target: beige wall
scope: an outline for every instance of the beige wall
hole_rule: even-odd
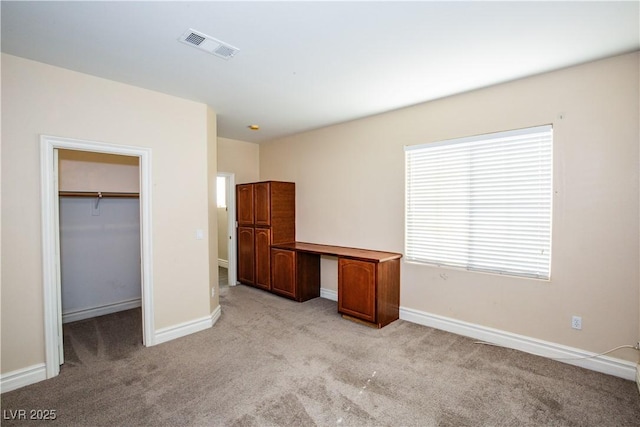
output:
[[[511,129],[552,123],[554,127],[554,188],[552,280],[548,282],[402,263],[401,306],[599,353],[622,344],[635,344],[640,336],[639,296],[639,53],[634,53],[504,84],[270,142],[260,146],[260,179],[294,180],[297,185],[297,240],[402,252],[404,243],[404,146]],[[583,331],[570,329],[571,315],[583,316]],[[634,351],[621,350],[613,355],[634,361],[638,358]],[[323,278],[322,287],[335,290],[335,277]]]
[[[2,61],[2,267],[2,369],[3,373],[44,362],[43,301],[41,245],[40,167],[39,140],[41,134],[151,148],[152,176],[153,278],[155,310],[155,330],[208,316],[211,311],[207,239],[195,240],[195,229],[203,229],[208,236],[208,175],[215,174],[215,164],[207,166],[208,152],[215,152],[216,138],[208,138],[215,115],[206,105],[3,54]]]
[[[227,233],[228,226],[228,213],[227,208],[218,208],[218,259],[226,261],[229,261],[228,256],[228,238],[227,240],[228,232]]]
[[[218,164],[217,162],[218,172],[235,173],[235,183],[238,184],[258,181],[260,179],[259,168],[260,162],[259,155],[260,153],[258,144],[225,138],[218,137]]]
[[[232,173],[235,175],[235,184],[259,181],[259,144],[219,137],[217,146],[218,154],[217,164],[219,172]],[[228,243],[226,239],[227,233],[227,222],[228,218],[227,213],[224,209],[218,209],[218,244],[219,258],[228,261]],[[234,217],[229,219],[235,221]]]
[[[87,152],[71,150],[59,150],[59,191],[122,192],[138,193],[140,184],[139,161],[137,157]]]
[[[219,306],[219,282],[217,262],[218,256],[218,229],[216,187],[217,187],[217,120],[216,113],[209,107],[207,107],[207,181],[208,229],[209,262],[208,263],[210,284],[209,282],[210,311],[212,311]],[[216,289],[212,297],[211,289]]]

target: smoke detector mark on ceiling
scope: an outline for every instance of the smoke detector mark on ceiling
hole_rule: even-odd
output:
[[[234,57],[239,51],[239,49],[219,40],[189,28],[178,40],[183,43],[200,49],[226,60]]]

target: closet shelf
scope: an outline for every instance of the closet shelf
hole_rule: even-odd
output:
[[[59,191],[59,197],[95,197],[102,198],[106,197],[121,198],[139,198],[139,193],[125,192],[93,192],[71,191]]]

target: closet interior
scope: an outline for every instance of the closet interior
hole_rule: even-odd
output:
[[[135,157],[69,150],[58,150],[59,190],[59,206],[62,322],[67,323],[141,307],[141,274],[139,176],[139,159]]]

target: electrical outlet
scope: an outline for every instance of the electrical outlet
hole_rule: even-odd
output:
[[[582,318],[579,316],[573,316],[572,318],[571,325],[573,329],[581,330],[582,328]]]

